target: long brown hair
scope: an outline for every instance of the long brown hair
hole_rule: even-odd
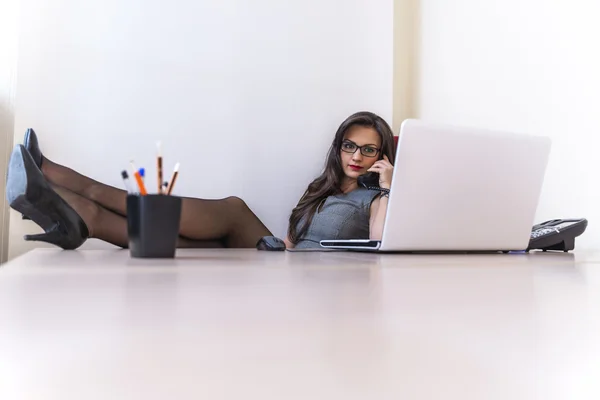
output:
[[[336,133],[328,153],[322,174],[310,183],[297,205],[293,210],[289,219],[288,238],[292,243],[297,243],[306,232],[316,212],[323,200],[329,196],[341,193],[341,184],[344,176],[344,171],[341,163],[340,150],[345,133],[354,125],[372,128],[381,136],[381,150],[380,157],[386,154],[391,163],[395,161],[395,148],[392,130],[385,120],[373,113],[364,111],[355,113],[342,122]],[[302,227],[298,226],[303,220]]]

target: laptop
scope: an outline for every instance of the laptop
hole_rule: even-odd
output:
[[[527,249],[552,145],[548,137],[437,124],[411,119],[403,121],[399,135],[394,169],[382,240],[323,240],[319,243],[323,249],[343,249],[390,252],[519,251]]]

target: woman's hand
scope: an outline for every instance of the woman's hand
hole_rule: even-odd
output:
[[[375,172],[379,174],[379,184],[381,188],[390,189],[392,179],[393,171],[393,166],[386,155],[384,155],[384,159],[376,161],[368,170],[368,172]]]

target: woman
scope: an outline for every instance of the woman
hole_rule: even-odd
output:
[[[388,124],[377,115],[362,111],[351,116],[339,127],[329,152],[323,174],[312,182],[291,214],[286,246],[302,248],[317,246],[320,239],[381,237],[387,201],[380,191],[358,187],[357,178],[369,172],[379,173],[379,186],[390,189],[392,167],[389,161],[394,159],[393,136]],[[45,241],[66,249],[75,249],[89,238],[97,238],[122,247],[128,247],[125,191],[103,184],[61,165],[54,163],[42,155],[35,132],[30,129],[26,133],[23,145],[17,145],[11,155],[7,179],[7,198],[11,207],[44,228],[45,234],[25,236],[25,240]],[[240,198],[231,197],[219,200],[208,200],[193,198],[183,198],[178,247],[183,248],[218,247],[241,248],[255,247],[260,237],[273,235]]]
[[[290,216],[286,247],[306,248],[320,247],[319,241],[323,239],[381,239],[387,206],[388,197],[385,192],[367,189],[358,185],[358,177],[370,173],[375,175],[379,187],[389,192],[393,169],[390,161],[395,159],[395,149],[392,131],[389,126],[381,117],[369,112],[359,112],[346,119],[338,128],[328,154],[323,173],[311,183]]]

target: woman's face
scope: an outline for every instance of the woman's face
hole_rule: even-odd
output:
[[[349,128],[344,136],[340,153],[342,165],[346,177],[353,179],[357,179],[361,175],[366,174],[368,169],[380,158],[381,152],[381,139],[376,130],[372,128],[355,125]],[[356,147],[361,146],[362,148]]]

